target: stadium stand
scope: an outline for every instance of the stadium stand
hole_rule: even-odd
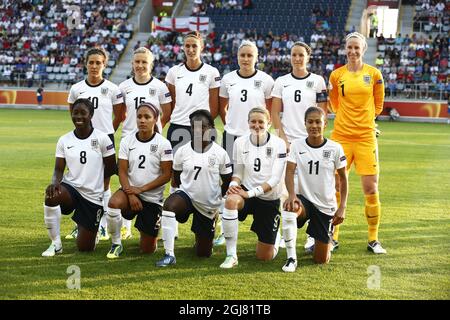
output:
[[[436,32],[445,33],[449,31],[450,29],[449,21],[450,3],[449,1],[439,0],[417,0],[415,7],[415,12],[413,28],[414,32]]]
[[[13,86],[27,86],[40,85],[46,82],[55,82],[69,86],[84,77],[83,72],[83,55],[87,48],[95,45],[104,47],[110,54],[110,59],[105,74],[109,76],[132,35],[133,26],[127,24],[128,15],[135,2],[126,0],[91,0],[83,1],[82,7],[79,0],[47,1],[43,0],[20,1],[4,0],[0,5],[0,32],[1,36],[0,45],[0,81]],[[67,23],[71,17],[75,21],[71,24]]]

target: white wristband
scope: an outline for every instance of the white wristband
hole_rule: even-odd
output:
[[[229,187],[238,186],[240,185],[235,181],[234,180],[229,183]]]
[[[257,197],[263,194],[264,194],[264,190],[263,190],[262,186],[259,186],[253,189],[248,191],[247,193],[249,198]]]

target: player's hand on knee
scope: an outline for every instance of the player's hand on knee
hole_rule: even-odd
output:
[[[290,198],[286,199],[283,205],[284,210],[291,212],[297,212],[301,207],[301,203],[299,199],[295,196],[291,197],[288,197]]]
[[[52,184],[47,187],[46,192],[46,198],[50,198],[50,199],[55,197],[61,194],[61,186],[58,182],[58,184]]]
[[[129,198],[130,208],[131,206],[132,211],[141,211],[143,209],[141,201],[140,201],[136,195],[130,195]]]

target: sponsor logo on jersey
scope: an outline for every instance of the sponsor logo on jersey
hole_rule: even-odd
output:
[[[300,155],[307,153],[305,152],[299,152]]]
[[[267,157],[271,157],[273,153],[273,148],[271,147],[267,147],[266,150],[266,155]]]
[[[256,89],[261,88],[262,84],[262,81],[260,80],[254,80],[254,86]]]
[[[151,144],[150,149],[151,153],[153,153],[157,152],[158,148],[158,145],[156,144]]]
[[[199,77],[199,81],[202,82],[206,82],[207,76],[208,75],[200,74]]]
[[[155,96],[156,94],[156,90],[152,88],[149,88],[149,95],[151,96]]]
[[[103,95],[107,95],[109,89],[107,87],[103,87],[102,89],[101,87],[101,94]]]
[[[91,142],[91,147],[94,149],[98,148],[98,139],[92,139]]]
[[[180,79],[184,77],[185,76],[177,76],[177,79]]]
[[[306,87],[311,89],[312,88],[314,87],[314,81],[307,81],[306,83]]]
[[[75,146],[68,146],[67,149],[70,149],[74,147]]]
[[[371,81],[371,76],[369,75],[363,75],[363,80],[365,84],[369,85]]]

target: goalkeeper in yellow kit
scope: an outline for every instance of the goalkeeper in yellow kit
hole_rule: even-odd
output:
[[[382,112],[384,99],[384,84],[381,72],[374,67],[363,63],[363,56],[367,48],[367,43],[364,36],[355,32],[346,36],[346,46],[347,64],[333,71],[330,76],[329,83],[329,94],[332,110],[336,113],[331,139],[341,144],[347,157],[347,170],[354,163],[357,174],[361,176],[362,186],[365,198],[365,213],[368,224],[368,250],[377,254],[387,253],[378,240],[378,233],[381,211],[378,188],[379,165],[378,160],[378,149],[375,131],[375,118]],[[339,229],[336,227],[333,239],[334,248],[338,247],[338,237]],[[337,198],[339,202],[339,192]]]

